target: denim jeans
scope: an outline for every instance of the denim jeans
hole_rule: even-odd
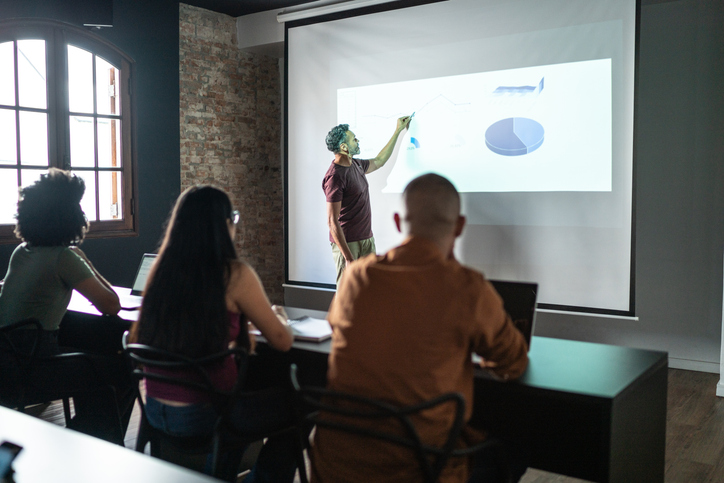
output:
[[[292,424],[292,414],[291,397],[288,390],[276,387],[246,393],[239,399],[231,410],[230,419],[235,430],[245,434],[259,434],[283,428]],[[151,425],[173,436],[192,436],[211,432],[217,416],[210,404],[193,404],[185,406],[172,406],[163,404],[153,398],[149,397],[146,404],[146,416]],[[245,479],[245,483],[278,483],[293,482],[296,469],[296,436],[294,432],[287,432],[268,438],[261,451],[251,472]],[[242,454],[236,455],[224,455],[221,457],[233,459],[226,466],[237,468]],[[228,475],[229,479],[235,479],[235,475]]]

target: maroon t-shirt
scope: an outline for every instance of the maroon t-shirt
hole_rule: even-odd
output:
[[[371,220],[371,208],[369,198],[369,186],[365,174],[371,161],[351,158],[352,165],[348,167],[338,165],[333,162],[324,177],[322,185],[327,202],[341,202],[339,221],[347,242],[364,240],[372,237]],[[329,240],[335,242],[330,231]]]

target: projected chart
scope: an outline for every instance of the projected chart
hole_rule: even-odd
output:
[[[493,124],[486,130],[485,137],[486,144],[490,150],[498,154],[506,156],[518,156],[530,153],[540,147],[544,140],[544,129],[541,124],[531,119],[520,117],[514,117],[501,120]]]
[[[409,181],[422,173],[433,172],[449,178],[460,192],[611,191],[612,165],[611,59],[594,60],[397,82],[337,89],[337,123],[347,123],[360,141],[360,159],[373,158],[388,141],[396,118],[415,113],[408,129],[403,132],[397,153],[377,176],[387,178],[380,190],[384,193],[401,193]]]

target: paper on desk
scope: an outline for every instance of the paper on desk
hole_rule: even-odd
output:
[[[294,339],[302,341],[321,342],[330,338],[333,333],[329,324],[326,320],[313,318],[306,316],[296,319],[292,319],[288,322],[291,327],[294,334]],[[261,336],[261,332],[258,329],[249,331],[254,335]]]

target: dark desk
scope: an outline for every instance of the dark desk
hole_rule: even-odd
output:
[[[534,337],[531,344],[530,365],[520,380],[512,382],[501,382],[484,377],[481,371],[475,382],[475,407],[471,424],[522,444],[530,451],[531,467],[588,480],[603,482],[664,482],[664,470],[668,358],[666,353],[599,344],[538,337]],[[296,342],[288,357],[299,365],[301,382],[311,384],[324,384],[330,340],[320,344]],[[287,309],[291,318],[301,315],[300,309]],[[324,317],[324,313],[304,311],[315,317]],[[263,349],[259,355],[268,355]]]
[[[105,354],[117,353],[121,348],[121,337],[124,331],[129,330],[133,321],[138,318],[138,310],[129,311],[121,310],[117,316],[104,316],[84,297],[74,290],[67,311],[60,325],[59,338],[60,345],[89,352]],[[127,288],[114,287],[119,296],[128,295],[131,290]]]
[[[531,467],[597,482],[658,483],[664,482],[664,468],[668,358],[666,353],[599,344],[538,337],[534,337],[531,344],[530,365],[521,379],[513,382],[501,382],[483,377],[482,372],[475,382],[475,406],[471,424],[491,431],[500,436],[519,442],[529,450]],[[289,353],[281,354],[262,344],[258,347],[257,363],[266,367],[276,366],[280,378],[285,376],[289,362],[296,362],[300,367],[300,379],[303,384],[325,385],[326,379],[327,359],[330,349],[330,340],[322,343],[296,342]],[[287,312],[291,318],[306,314],[324,319],[325,312],[288,308]],[[71,304],[72,310],[89,315],[86,304]],[[123,315],[123,319],[132,319],[133,315]]]

